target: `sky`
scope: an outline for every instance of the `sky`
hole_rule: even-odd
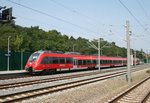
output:
[[[85,38],[90,40],[94,39],[103,38],[106,40],[110,42],[115,42],[118,46],[122,47],[126,47],[126,21],[129,20],[130,24],[130,31],[132,31],[131,40],[131,47],[132,49],[139,50],[143,49],[145,52],[150,53],[150,45],[149,47],[150,41],[150,11],[149,13],[150,7],[150,0],[0,0],[0,6],[7,6],[7,8],[12,7],[13,9],[13,14],[16,18],[15,20],[17,25],[19,25],[25,27],[38,26],[42,29],[46,31],[55,29],[63,34],[77,38],[80,37]]]

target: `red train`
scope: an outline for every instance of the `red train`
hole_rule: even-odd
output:
[[[25,67],[26,70],[30,72],[28,73],[33,73],[39,71],[56,72],[54,71],[65,69],[75,69],[92,68],[97,68],[98,66],[98,56],[79,55],[71,54],[54,53],[49,51],[48,51],[38,51],[34,53],[30,56],[30,57]],[[110,67],[119,66],[123,66],[127,64],[127,60],[126,58],[114,57],[101,56],[100,59],[101,68],[102,67]]]

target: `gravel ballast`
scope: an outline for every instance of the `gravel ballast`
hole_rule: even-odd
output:
[[[123,76],[117,77],[102,81],[90,84],[79,87],[74,88],[70,89],[55,93],[41,96],[42,97],[31,98],[33,99],[22,101],[25,103],[101,103],[105,102],[132,85],[138,82],[146,77],[150,75],[150,73],[146,71],[150,70],[150,68],[142,70],[132,73],[132,82],[130,85],[126,80],[126,76]]]

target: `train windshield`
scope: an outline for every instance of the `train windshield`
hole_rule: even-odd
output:
[[[29,59],[31,61],[36,61],[38,57],[40,54],[41,53],[35,53],[31,55]]]

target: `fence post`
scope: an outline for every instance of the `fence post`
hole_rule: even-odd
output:
[[[23,51],[21,51],[21,70],[23,70]]]

